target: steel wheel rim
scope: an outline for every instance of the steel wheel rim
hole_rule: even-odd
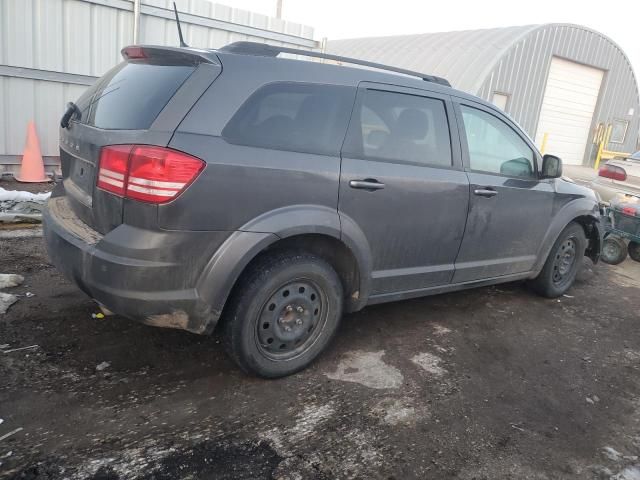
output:
[[[328,301],[327,297],[317,284],[309,279],[295,279],[273,290],[269,298],[261,308],[255,330],[256,345],[262,355],[272,360],[280,361],[293,359],[307,351],[314,345],[324,328],[328,315]]]
[[[621,254],[621,250],[619,246],[616,242],[610,241],[605,241],[603,248],[603,255],[607,258],[612,258],[610,259],[617,258]]]
[[[553,265],[553,283],[557,285],[564,283],[569,278],[576,260],[577,246],[575,239],[572,237],[563,241],[557,250]]]

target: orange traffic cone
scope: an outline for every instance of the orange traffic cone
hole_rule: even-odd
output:
[[[14,178],[20,182],[29,182],[33,183],[42,182],[48,182],[49,178],[45,175],[43,159],[41,153],[40,146],[34,122],[30,121],[28,125],[26,142],[19,175]]]

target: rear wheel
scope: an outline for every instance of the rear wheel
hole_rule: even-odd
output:
[[[627,258],[627,247],[623,239],[615,235],[608,235],[604,241],[603,245],[601,258],[606,264],[616,265],[621,263]]]
[[[636,262],[640,262],[640,242],[630,241],[628,247],[628,253],[631,258]]]
[[[242,279],[230,302],[229,308],[222,323],[223,342],[227,352],[245,372],[268,378],[276,378],[292,374],[304,368],[318,356],[329,342],[337,329],[342,312],[343,290],[339,277],[329,264],[315,255],[300,253],[282,253],[260,260]]]
[[[570,288],[574,281],[578,270],[582,264],[582,260],[586,249],[587,243],[583,228],[579,224],[572,222],[561,233],[552,248],[541,272],[531,283],[532,288],[541,295],[550,298],[554,298],[562,295]]]

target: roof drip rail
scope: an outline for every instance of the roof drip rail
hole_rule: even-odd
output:
[[[450,83],[444,78],[395,67],[373,62],[330,54],[286,47],[275,46],[261,43],[245,41],[240,41],[223,46],[219,51],[228,53],[259,56],[276,57],[282,53],[286,53],[330,60],[357,65],[365,66],[371,68],[389,71],[406,75],[420,78],[425,81],[431,82],[446,86],[451,87]]]

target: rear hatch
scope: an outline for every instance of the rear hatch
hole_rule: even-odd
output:
[[[124,61],[106,73],[77,100],[75,111],[67,127],[60,130],[60,154],[64,188],[71,208],[84,222],[99,232],[105,234],[122,223],[128,200],[96,187],[97,171],[102,147],[109,145],[152,145],[164,147],[168,144],[175,129],[198,98],[215,79],[222,69],[214,54],[205,51],[159,47],[128,47],[123,50]],[[149,213],[153,214],[154,206],[150,205]]]

